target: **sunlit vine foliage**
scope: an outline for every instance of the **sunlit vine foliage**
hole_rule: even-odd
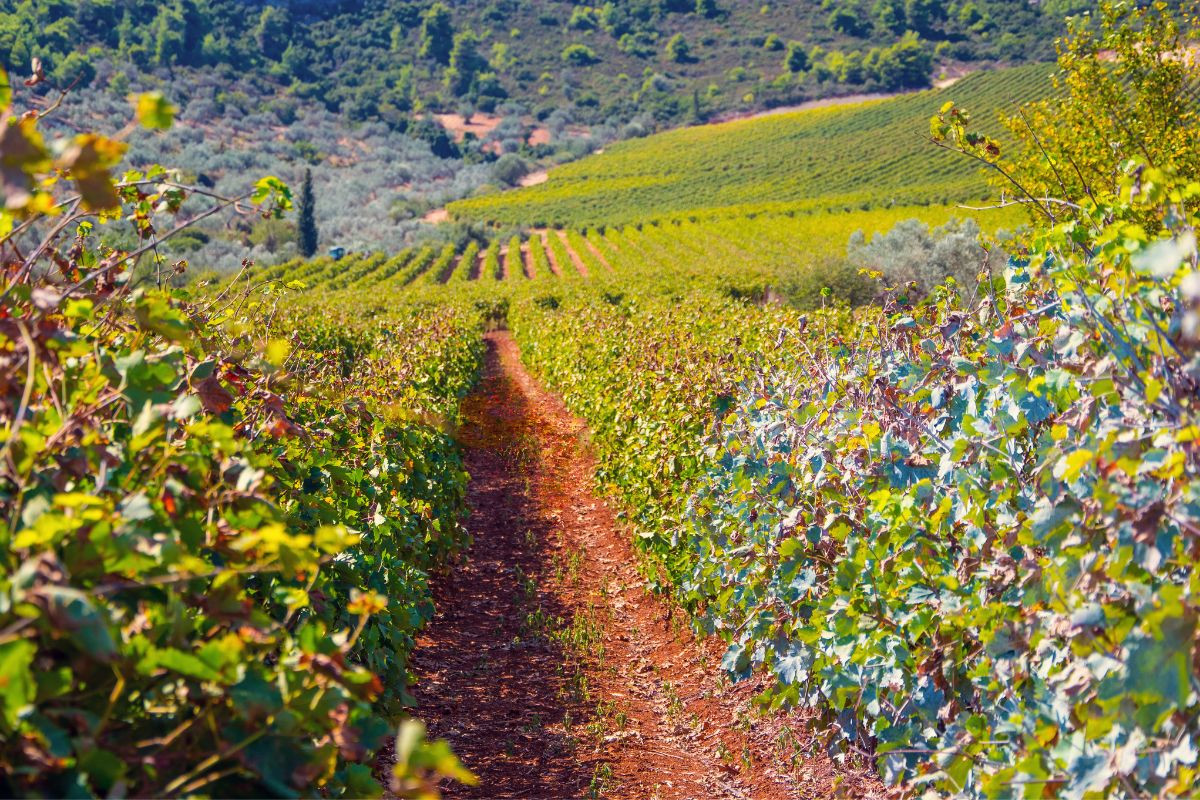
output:
[[[938,288],[925,298],[910,285],[889,286],[882,307],[810,315],[716,299],[700,280],[686,288],[668,281],[560,295],[560,303],[517,303],[511,316],[528,359],[592,425],[600,458],[599,479],[628,503],[653,575],[697,615],[698,623],[731,642],[724,664],[736,677],[766,670],[776,681],[762,699],[773,706],[811,706],[816,727],[833,751],[875,758],[883,776],[910,796],[1087,797],[1193,796],[1200,762],[1196,545],[1200,530],[1200,383],[1200,288],[1195,231],[1200,193],[1188,92],[1194,73],[1184,45],[1200,36],[1191,17],[1159,7],[1109,4],[1090,35],[1080,30],[1062,46],[1062,101],[1015,114],[1016,150],[974,130],[967,112],[948,104],[931,125],[936,140],[983,163],[1035,222],[1004,264],[981,270],[979,300],[965,305],[958,289]],[[1181,96],[1175,120],[1130,124],[1125,115]],[[1091,115],[1090,125],[1126,138],[1076,136],[1074,128]]]
[[[431,615],[426,576],[464,548],[465,474],[450,431],[461,395],[473,384],[481,350],[476,315],[404,311],[379,319],[296,312],[293,298],[303,285],[256,277],[213,288],[171,288],[188,265],[165,261],[161,244],[199,218],[228,209],[274,216],[289,207],[289,189],[271,177],[233,198],[183,184],[176,173],[160,168],[113,177],[131,126],[114,136],[88,132],[46,142],[39,124],[55,107],[18,113],[5,78],[0,83],[4,210],[0,215],[0,514],[0,791],[7,796],[379,795],[372,758],[405,716],[408,654],[416,631]],[[426,744],[420,724],[410,720],[401,727],[393,789],[403,797],[428,791],[436,774],[471,780],[443,743]],[[170,126],[173,109],[155,95],[135,100],[142,126]],[[139,235],[136,247],[117,251],[99,241],[106,223],[128,221]],[[187,217],[180,211],[187,197],[210,201],[209,209]]]

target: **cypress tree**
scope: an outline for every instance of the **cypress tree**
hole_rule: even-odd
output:
[[[316,253],[318,244],[318,233],[316,225],[311,170],[306,168],[300,199],[298,229],[300,252],[307,257],[311,257]]]

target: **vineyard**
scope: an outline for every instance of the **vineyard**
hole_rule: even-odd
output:
[[[822,289],[831,302],[858,303],[872,292],[869,282],[845,260],[846,242],[855,232],[868,236],[883,232],[904,220],[918,220],[930,226],[944,224],[965,212],[949,206],[919,206],[832,214],[803,212],[728,216],[701,221],[687,221],[586,229],[543,229],[505,241],[414,248],[390,257],[380,254],[362,254],[333,259],[296,260],[217,283],[223,287],[259,280],[304,286],[306,302],[377,304],[381,309],[399,302],[465,303],[468,298],[494,301],[561,283],[584,281],[607,290],[647,276],[670,274],[672,286],[695,282],[732,295],[761,298],[768,290],[784,294],[802,308],[817,307],[823,302]],[[1000,208],[974,214],[987,231],[1020,223],[1020,215]]]
[[[448,206],[453,217],[504,224],[559,225],[619,225],[662,218],[677,219],[735,211],[727,207],[842,209],[942,203],[988,197],[986,186],[969,160],[930,151],[925,140],[928,118],[949,98],[972,110],[994,136],[999,131],[999,114],[1010,112],[1014,104],[1041,98],[1050,92],[1051,65],[1035,65],[970,75],[948,88],[882,100],[677,130],[645,139],[619,143],[594,156],[554,169],[548,182],[535,187],[459,201]]]
[[[169,130],[176,111],[160,94],[134,95],[130,122],[116,134],[56,132],[53,103],[25,102],[44,77],[0,82],[5,203],[0,321],[0,794],[5,796],[388,797],[1122,798],[1195,797],[1200,778],[1200,417],[1200,166],[1195,66],[1184,45],[1200,37],[1200,20],[1184,10],[1105,3],[1095,19],[1073,23],[1058,63],[971,74],[946,90],[671,131],[555,168],[548,183],[453,203],[453,222],[397,252],[339,252],[217,274],[166,256],[162,244],[200,217],[286,221],[295,205],[290,186],[270,175],[229,196],[176,169],[123,169],[130,133]]]

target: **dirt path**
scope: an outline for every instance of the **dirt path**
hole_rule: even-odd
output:
[[[532,232],[532,235],[539,236],[542,246],[551,274],[556,277],[562,277],[563,273],[564,265],[560,265],[554,251],[550,246],[549,237],[550,233],[545,229]]]
[[[472,480],[469,495],[474,542],[465,565],[434,587],[438,613],[419,640],[414,658],[416,711],[435,735],[447,738],[461,759],[482,778],[480,788],[445,787],[449,797],[526,798],[822,798],[834,796],[835,777],[841,776],[843,797],[869,797],[878,793],[875,782],[815,754],[796,717],[759,717],[748,701],[761,687],[750,683],[732,688],[719,678],[720,645],[694,640],[681,616],[646,590],[627,536],[606,504],[594,496],[585,427],[525,372],[511,336],[501,331],[487,335],[487,354],[481,386],[465,402],[461,435]]]
[[[537,275],[537,268],[533,257],[531,248],[528,239],[521,244],[520,249],[523,261],[525,277],[529,279],[534,279]]]
[[[585,263],[579,254],[575,252],[568,239],[567,231],[563,230],[559,230],[549,235],[557,235],[577,272],[585,279],[589,277],[589,273]]]
[[[528,174],[519,179],[518,184],[521,187],[527,188],[545,183],[548,180],[549,174],[548,170],[543,169]]]
[[[610,273],[614,270],[608,260],[595,244],[589,239],[584,239],[585,244],[589,250],[603,265]]]
[[[515,276],[520,275],[522,271],[519,263],[521,256],[519,248],[514,249],[506,245],[501,250],[501,272],[499,278],[501,281],[506,280],[511,276]]]

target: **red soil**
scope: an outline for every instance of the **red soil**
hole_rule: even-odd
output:
[[[556,233],[562,243],[576,270],[586,279],[589,274],[586,266],[579,254],[575,252],[568,240],[566,231],[559,230]]]
[[[533,232],[540,237],[545,255],[547,259],[551,273],[556,277],[561,277],[563,273],[562,265],[560,265],[554,252],[550,247],[548,236],[551,234],[545,230]]]
[[[505,331],[488,334],[482,385],[464,403],[465,424],[460,433],[472,479],[469,494],[474,541],[467,563],[434,587],[438,614],[418,641],[415,656],[417,715],[426,721],[433,735],[448,739],[458,755],[482,780],[478,788],[442,785],[449,797],[560,798],[590,796],[661,799],[727,797],[779,798],[880,797],[883,793],[866,772],[839,767],[814,749],[797,716],[762,717],[752,710],[750,698],[762,685],[729,686],[719,678],[720,644],[694,638],[680,613],[646,590],[627,532],[604,501],[595,497],[586,428],[524,370],[512,338]]]
[[[524,269],[526,278],[532,279],[536,277],[537,273],[536,265],[533,259],[531,248],[527,240],[520,247],[524,263]]]
[[[511,247],[505,246],[502,250],[502,269],[501,280],[506,280],[521,273],[520,259],[521,259],[520,249],[513,250]]]
[[[612,272],[612,267],[605,256],[593,242],[589,239],[585,239],[585,244],[590,251],[604,266],[608,271]]]

